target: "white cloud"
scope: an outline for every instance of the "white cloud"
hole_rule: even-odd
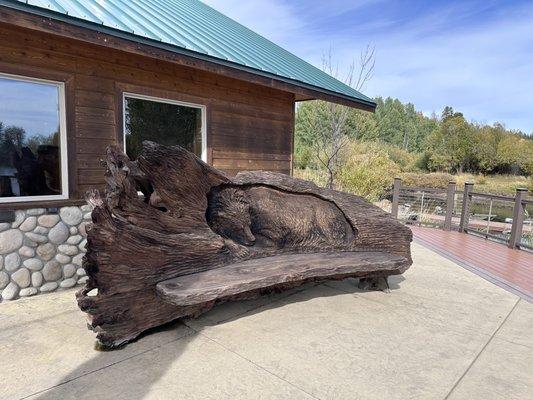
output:
[[[533,81],[530,77],[533,66],[533,23],[533,8],[518,15],[511,15],[494,23],[469,30],[446,31],[437,35],[423,36],[425,27],[420,25],[402,34],[395,33],[391,38],[380,38],[377,43],[379,58],[377,64],[376,77],[368,87],[369,95],[388,95],[412,102],[420,108],[440,111],[445,105],[451,105],[464,113],[467,117],[488,123],[503,121],[508,127],[533,132],[532,99]]]
[[[245,2],[234,0],[208,0],[207,3],[312,63],[318,66],[324,52],[333,46],[335,58],[346,68],[368,42],[376,45],[377,57],[374,77],[365,90],[365,94],[372,96],[390,96],[414,103],[418,109],[439,112],[447,104],[464,113],[467,118],[487,123],[501,121],[510,128],[533,132],[533,79],[531,75],[533,68],[533,6],[532,2],[495,15],[485,23],[478,16],[491,2],[474,4],[469,2],[449,3],[434,11],[419,15],[414,12],[408,21],[397,22],[394,15],[371,14],[365,20],[339,27],[332,25],[331,18],[358,9],[375,0],[350,1],[340,0],[321,1],[295,4],[300,0],[289,1],[275,0],[252,0]],[[308,9],[301,8],[308,3]]]

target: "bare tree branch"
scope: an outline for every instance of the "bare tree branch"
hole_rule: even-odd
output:
[[[335,179],[340,168],[340,154],[342,149],[346,146],[349,141],[346,135],[346,124],[350,114],[350,110],[348,107],[333,103],[326,103],[325,106],[326,115],[318,114],[314,116],[312,126],[316,139],[313,145],[315,149],[317,161],[328,171],[328,188],[333,189]],[[351,63],[343,80],[345,84],[359,91],[361,90],[372,77],[375,65],[375,47],[368,44],[365,49],[361,52],[357,67],[355,61]],[[333,49],[330,47],[327,53],[323,54],[322,59],[322,67],[325,72],[338,79],[339,77],[339,65],[333,63]],[[356,71],[357,68],[357,79],[354,79]],[[320,121],[321,118],[327,121]]]
[[[359,71],[357,81],[353,87],[358,91],[362,90],[364,86],[372,77],[375,65],[375,46],[372,46],[368,43],[365,50],[361,51],[359,65]]]

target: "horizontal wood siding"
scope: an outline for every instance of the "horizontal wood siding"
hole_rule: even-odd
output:
[[[203,104],[207,106],[207,145],[210,163],[230,174],[243,170],[254,170],[259,169],[290,173],[294,120],[294,94],[146,57],[124,53],[120,51],[66,39],[57,36],[24,29],[0,23],[0,72],[58,80],[70,82],[67,91],[67,106],[70,173],[73,177],[69,179],[71,199],[82,197],[86,190],[104,187],[103,168],[98,161],[105,156],[106,147],[112,144],[122,144],[122,90],[144,94]]]

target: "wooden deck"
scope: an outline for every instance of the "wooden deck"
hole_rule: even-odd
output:
[[[520,250],[512,250],[502,244],[496,243],[470,234],[466,234],[453,231],[445,231],[438,229],[412,226],[414,240],[486,279],[499,286],[533,303],[533,254]]]

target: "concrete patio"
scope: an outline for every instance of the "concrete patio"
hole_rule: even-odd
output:
[[[83,315],[77,308],[72,290],[0,304],[0,399],[273,399],[530,399],[533,392],[533,305],[494,285],[419,245],[413,244],[414,264],[404,277],[393,278],[392,293],[360,292],[352,280],[314,285],[252,301],[223,304],[196,320],[177,322],[150,334],[118,351],[101,352],[94,350],[94,334],[86,329]]]

